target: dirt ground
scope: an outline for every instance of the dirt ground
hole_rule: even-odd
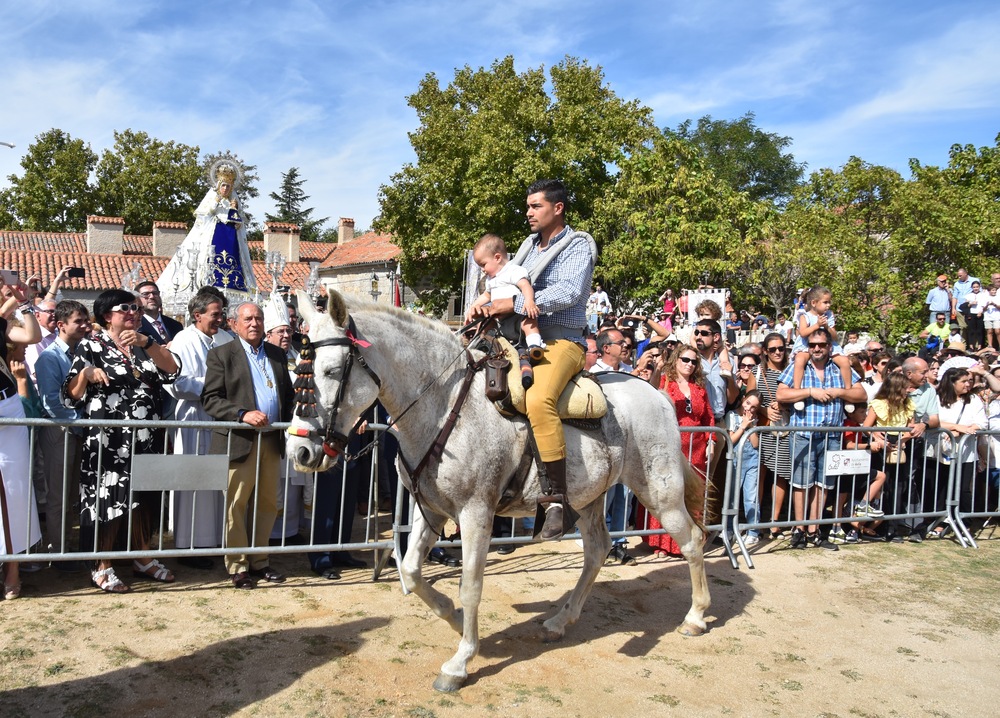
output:
[[[137,582],[131,595],[105,596],[88,587],[86,574],[63,575],[51,569],[25,576],[24,597],[0,604],[0,716],[209,716],[244,715],[449,717],[475,715],[530,716],[994,716],[999,695],[995,643],[1000,625],[1000,540],[984,540],[977,551],[946,542],[849,546],[834,554],[817,549],[793,551],[786,542],[766,542],[756,552],[756,570],[733,570],[717,548],[707,563],[713,597],[708,634],[686,639],[675,632],[690,603],[687,564],[640,554],[637,567],[606,566],[578,624],[556,645],[538,641],[539,626],[575,582],[583,557],[574,542],[521,547],[509,557],[491,553],[481,617],[481,648],[466,686],[456,694],[439,694],[430,687],[441,664],[456,651],[458,637],[414,596],[403,596],[393,568],[373,584],[370,571],[347,570],[340,581],[328,582],[309,573],[302,555],[278,556],[272,563],[291,574],[287,583],[238,592],[225,583],[222,567],[210,572],[177,569],[179,581],[172,586]],[[428,565],[428,575],[456,601],[460,570]]]

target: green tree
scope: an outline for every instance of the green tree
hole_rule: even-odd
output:
[[[125,220],[125,233],[151,234],[153,222],[157,220],[191,222],[193,212],[205,191],[202,185],[202,165],[198,160],[199,148],[171,141],[166,142],[150,137],[147,133],[127,130],[114,133],[115,141],[114,148],[103,152],[97,167],[97,189],[102,213],[109,216],[122,216]]]
[[[96,211],[95,194],[89,178],[97,162],[97,155],[81,139],[73,139],[69,134],[55,128],[37,136],[20,162],[24,172],[23,176],[9,175],[11,186],[3,191],[0,202],[6,211],[0,211],[0,221],[3,227],[52,232],[84,231],[86,225],[86,216]]]
[[[694,144],[674,134],[665,133],[624,160],[616,184],[608,186],[596,209],[596,234],[605,238],[599,268],[616,305],[624,305],[630,297],[642,304],[652,301],[667,287],[692,287],[707,282],[718,286],[729,283],[739,267],[740,246],[760,240],[768,231],[772,210],[767,204],[751,201],[745,193],[738,192],[714,175],[704,156]],[[733,287],[737,299],[741,298],[742,287]]]
[[[681,123],[676,130],[668,132],[690,141],[701,151],[715,175],[736,190],[746,192],[752,200],[782,203],[788,198],[802,178],[805,164],[796,162],[794,156],[786,150],[792,143],[792,138],[767,132],[756,126],[754,113],[749,112],[736,120],[713,120],[709,114],[701,118],[693,129],[691,119]]]
[[[282,173],[282,182],[278,192],[272,192],[269,196],[277,204],[277,214],[265,214],[266,221],[284,222],[293,223],[300,227],[300,238],[305,241],[320,241],[322,237],[322,225],[330,218],[314,219],[310,218],[315,208],[304,208],[303,205],[310,197],[304,193],[302,186],[306,180],[300,176],[298,167],[291,167],[287,173]]]
[[[460,286],[465,253],[484,232],[495,232],[507,239],[509,251],[514,251],[528,232],[524,219],[525,190],[535,179],[551,177],[562,179],[571,193],[568,219],[575,228],[588,229],[596,202],[614,181],[618,163],[655,134],[648,108],[621,100],[605,85],[602,71],[570,57],[550,69],[552,95],[547,94],[544,68],[516,72],[513,58],[508,56],[486,69],[461,68],[446,88],[430,73],[407,99],[416,112],[421,126],[409,136],[417,161],[407,164],[380,189],[381,212],[374,229],[390,232],[402,250],[401,268],[411,286],[422,282],[437,289],[422,293],[422,301],[437,311]]]

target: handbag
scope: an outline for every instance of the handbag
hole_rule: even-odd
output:
[[[906,463],[907,457],[905,449],[897,446],[889,446],[886,451],[885,464],[889,465],[890,464],[897,465]]]

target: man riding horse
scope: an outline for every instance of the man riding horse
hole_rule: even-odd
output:
[[[525,241],[513,261],[527,268],[535,293],[535,301],[539,310],[539,329],[546,346],[544,357],[534,368],[534,385],[526,391],[526,411],[548,483],[547,492],[538,498],[539,506],[546,504],[544,523],[540,531],[541,540],[555,540],[572,528],[577,516],[568,503],[566,476],[566,447],[562,424],[557,411],[557,401],[570,379],[583,369],[585,360],[586,304],[590,291],[597,247],[590,235],[573,231],[565,222],[565,212],[568,202],[566,188],[557,180],[540,180],[528,187],[526,218],[533,233]],[[494,317],[524,312],[523,297],[519,295],[513,299],[499,299],[474,313]]]

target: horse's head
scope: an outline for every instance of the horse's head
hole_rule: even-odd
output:
[[[286,447],[297,468],[303,471],[325,470],[330,467],[346,446],[350,433],[361,415],[378,397],[379,379],[368,365],[362,350],[368,350],[371,345],[357,337],[343,297],[335,291],[329,291],[328,310],[325,314],[315,309],[308,295],[298,292],[299,310],[309,326],[309,342],[303,349],[297,369],[295,407]]]

